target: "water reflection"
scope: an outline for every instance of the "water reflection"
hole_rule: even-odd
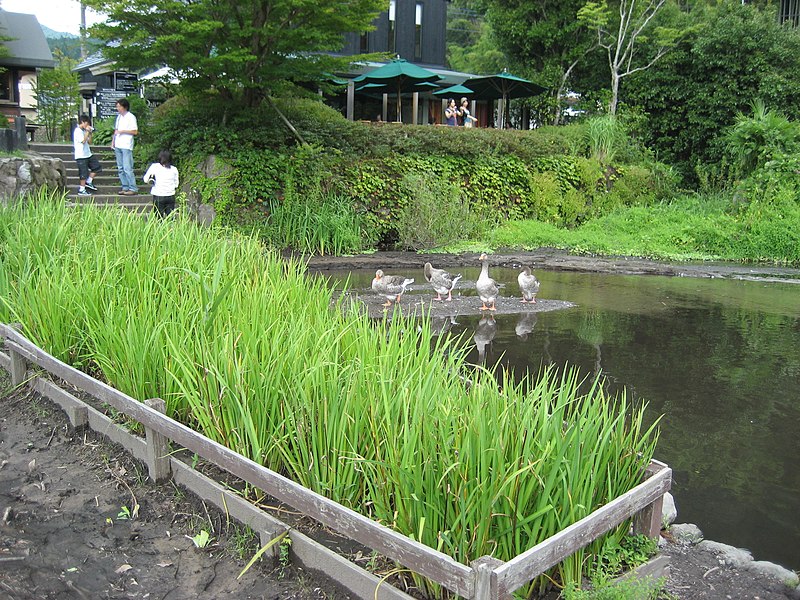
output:
[[[538,319],[537,313],[523,313],[520,317],[515,326],[515,333],[518,338],[523,341],[527,341],[528,337],[533,331]]]
[[[476,327],[473,339],[475,345],[478,351],[478,364],[484,364],[486,360],[486,348],[494,339],[497,333],[497,324],[493,314],[484,314],[480,319]]]
[[[800,568],[800,522],[797,518],[800,494],[800,438],[797,434],[800,405],[800,285],[722,280],[537,272],[543,288],[538,298],[574,301],[579,306],[563,311],[532,313],[520,303],[521,314],[481,316],[475,304],[474,312],[440,322],[443,335],[463,338],[471,362],[491,367],[498,362],[520,379],[527,370],[535,374],[542,365],[576,365],[584,374],[603,373],[611,393],[625,391],[632,400],[648,402],[648,419],[664,414],[657,455],[674,469],[674,491],[681,521],[698,523],[708,538],[751,549],[758,559],[775,561],[795,569]],[[516,291],[517,270],[492,268],[492,277]],[[354,273],[350,285],[368,287],[372,273]],[[464,268],[464,280],[477,279],[478,269]]]

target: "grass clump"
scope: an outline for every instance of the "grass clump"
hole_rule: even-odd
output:
[[[608,215],[591,220],[573,229],[563,229],[550,224],[531,220],[510,221],[493,230],[486,240],[460,244],[450,249],[510,248],[533,249],[541,247],[555,247],[578,253],[633,256],[672,260],[720,260],[800,264],[800,205],[785,193],[767,202],[757,199],[745,205],[735,206],[724,196],[684,196],[672,202],[647,206],[620,207]]]
[[[577,372],[547,370],[535,381],[516,383],[502,373],[467,369],[463,351],[434,335],[427,319],[418,326],[401,318],[379,322],[330,308],[337,301],[323,280],[307,277],[300,262],[285,261],[250,238],[224,236],[179,220],[144,220],[134,215],[91,209],[66,209],[62,198],[40,199],[0,211],[0,320],[22,322],[26,336],[59,358],[81,367],[135,398],[164,397],[169,414],[237,452],[467,564],[485,554],[507,560],[576,521],[637,484],[654,451],[655,431],[642,425],[643,407],[631,407],[624,396],[608,397],[600,380],[585,384]],[[589,558],[581,551],[549,574],[564,585],[580,580]],[[446,597],[446,592],[423,580],[416,582],[431,597]],[[624,537],[624,525],[610,539]],[[600,552],[599,542],[586,552]]]

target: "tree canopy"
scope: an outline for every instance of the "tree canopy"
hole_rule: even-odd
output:
[[[800,112],[800,32],[779,24],[773,9],[762,9],[737,2],[726,2],[717,7],[707,7],[695,19],[701,26],[651,69],[632,76],[624,85],[624,95],[628,103],[641,106],[647,114],[646,141],[666,161],[685,166],[687,173],[699,163],[717,164],[723,159],[725,147],[721,132],[733,124],[738,112],[750,113],[750,104],[757,99],[763,99],[768,107],[779,109],[789,117],[797,119]]]
[[[387,6],[384,0],[87,0],[86,5],[108,15],[108,22],[91,27],[92,35],[109,42],[103,53],[124,68],[143,69],[166,64],[180,74],[184,85],[190,92],[214,90],[226,98],[252,106],[286,81],[313,81],[346,65],[351,60],[326,54],[342,50],[344,33],[370,30],[373,19]]]

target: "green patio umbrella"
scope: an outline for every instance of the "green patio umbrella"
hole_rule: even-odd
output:
[[[432,92],[435,96],[444,97],[471,97],[475,95],[475,92],[471,89],[463,85],[458,84]]]
[[[474,94],[473,98],[477,100],[488,100],[501,99],[504,107],[504,121],[508,119],[508,101],[512,98],[530,97],[546,91],[543,87],[528,80],[512,75],[505,70],[495,75],[472,78],[465,81],[464,85],[473,90]]]
[[[442,78],[440,75],[402,59],[398,58],[354,79],[354,83],[361,89],[360,84],[380,84],[380,88],[371,87],[363,91],[370,93],[397,93],[397,109],[398,121],[401,117],[401,94],[410,92],[419,91],[426,88],[423,84],[430,84]]]

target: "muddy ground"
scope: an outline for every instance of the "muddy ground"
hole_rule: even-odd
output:
[[[348,597],[331,582],[287,565],[257,565],[240,579],[236,577],[259,546],[256,539],[172,484],[156,487],[147,481],[146,470],[121,450],[92,434],[77,435],[69,429],[65,415],[48,401],[26,391],[9,392],[7,376],[0,369],[0,600],[85,599],[133,598],[171,600],[203,598],[280,599],[344,598]],[[743,599],[780,600],[795,597],[779,583],[719,564],[716,557],[695,547],[669,543],[662,551],[673,558],[667,588],[673,599]],[[538,269],[750,279],[800,283],[800,270],[722,265],[673,265],[640,260],[568,256],[553,250],[492,257],[492,264],[507,266],[529,264]],[[421,255],[402,253],[379,253],[360,257],[319,257],[311,260],[308,268],[420,268],[429,260],[441,268],[477,263],[477,256]],[[191,539],[205,528],[214,538],[206,548],[198,548]],[[136,503],[139,507],[136,515],[125,515]],[[544,302],[537,310],[549,309]]]
[[[240,579],[236,578],[259,547],[257,537],[173,484],[155,486],[147,480],[146,469],[116,445],[109,444],[92,432],[77,434],[70,430],[65,414],[50,402],[29,391],[6,393],[11,382],[0,370],[0,419],[0,600],[130,599],[177,600],[229,598],[282,600],[297,599],[348,598],[330,583],[289,565],[257,564]],[[192,538],[204,530],[213,538],[206,547],[198,548]]]

